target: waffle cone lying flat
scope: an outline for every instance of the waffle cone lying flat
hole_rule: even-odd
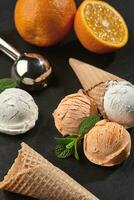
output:
[[[107,82],[111,80],[124,80],[119,77],[112,74],[103,70],[88,64],[80,61],[76,59],[70,58],[69,61],[70,66],[71,66],[81,83],[83,87],[86,91],[89,96],[93,98],[97,105],[100,112],[103,116],[104,117],[106,117],[103,106],[103,99],[107,86]]]
[[[48,161],[45,159],[39,154],[27,145],[24,143],[22,143],[22,147],[13,165],[6,176],[2,182],[0,182],[0,189],[4,189],[9,191],[12,192],[33,197],[38,199],[47,200],[96,200],[98,199],[87,190],[75,181],[60,169],[54,166]]]

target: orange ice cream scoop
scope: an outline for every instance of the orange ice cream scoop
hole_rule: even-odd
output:
[[[67,96],[62,100],[57,108],[54,112],[53,114],[55,123],[55,125],[58,130],[63,136],[70,135],[77,135],[78,133],[78,128],[80,124],[85,118],[98,113],[96,104],[94,102],[91,98],[86,95],[82,93],[76,93]]]
[[[130,135],[126,129],[121,125],[118,124],[114,122],[109,122],[105,120],[102,120],[96,124],[89,132],[89,133],[85,135],[84,140],[84,153],[88,160],[96,164],[104,166],[113,166],[121,163],[125,160],[127,159],[130,154],[131,146],[131,140]]]

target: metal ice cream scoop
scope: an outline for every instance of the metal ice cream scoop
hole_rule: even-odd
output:
[[[38,90],[43,88],[47,86],[47,81],[52,71],[52,69],[48,61],[42,55],[33,53],[26,53],[22,54],[17,50],[10,45],[1,38],[0,39],[0,50],[14,60],[14,64],[12,66],[11,72],[11,76],[17,80],[18,86],[27,90]]]

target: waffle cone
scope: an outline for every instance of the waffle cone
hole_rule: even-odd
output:
[[[123,80],[119,77],[114,75],[103,70],[93,66],[80,61],[76,59],[70,58],[69,61],[70,66],[71,66],[78,78],[82,85],[85,90],[89,90],[93,88],[97,85],[103,82],[105,82],[111,80]]]
[[[14,163],[2,182],[0,182],[0,189],[4,189],[9,191],[12,192],[33,197],[38,199],[47,200],[96,200],[98,199],[87,190],[75,181],[60,169],[54,166],[48,161],[45,159],[39,154],[27,145],[24,143],[22,143],[22,147],[19,151],[18,157],[16,159]]]
[[[90,96],[95,102],[100,112],[103,117],[103,118],[107,118],[105,113],[103,104],[104,98],[104,97],[108,83],[109,82],[104,82],[106,83],[101,83],[97,85],[93,88],[92,89],[87,91],[88,96]]]

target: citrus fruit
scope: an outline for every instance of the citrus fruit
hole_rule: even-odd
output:
[[[77,11],[75,18],[74,26],[76,34],[82,45],[87,49],[94,52],[99,53],[106,53],[114,51],[122,47],[127,43],[128,39],[128,31],[127,26],[122,16],[111,6],[107,3],[103,1],[89,0],[85,0],[80,6]]]
[[[70,30],[73,23],[74,18],[76,11],[76,5],[74,0],[18,0],[15,7],[15,11],[14,16],[16,28],[23,39],[32,44],[39,46],[50,46],[55,44],[62,40],[68,33]]]

